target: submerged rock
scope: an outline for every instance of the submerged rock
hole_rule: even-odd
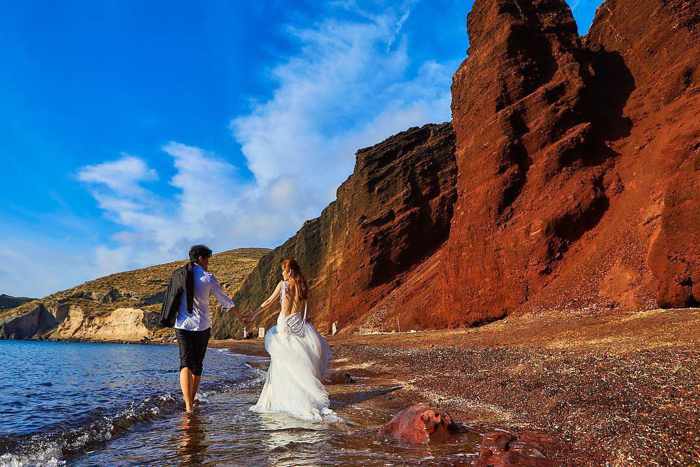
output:
[[[380,436],[390,437],[404,443],[411,444],[425,444],[432,440],[438,441],[457,433],[461,431],[459,427],[446,412],[441,412],[435,409],[422,404],[418,404],[409,407],[401,411],[394,416],[391,421],[382,427],[379,432]]]
[[[499,467],[512,466],[535,467],[553,467],[554,463],[543,454],[554,441],[550,436],[536,433],[523,433],[516,435],[507,432],[495,431],[483,434],[480,446],[479,456],[473,463],[473,467]]]

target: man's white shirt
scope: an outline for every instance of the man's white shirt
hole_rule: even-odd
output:
[[[219,302],[224,308],[229,309],[234,306],[233,300],[227,296],[214,276],[210,273],[206,271],[198,264],[193,264],[194,295],[192,314],[187,311],[187,291],[183,291],[177,316],[175,326],[176,329],[195,331],[203,331],[210,328],[209,303],[209,296],[212,291]]]

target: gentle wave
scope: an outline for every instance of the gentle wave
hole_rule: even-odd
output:
[[[136,423],[149,420],[174,410],[178,404],[173,394],[163,394],[165,395],[148,397],[141,401],[130,403],[126,409],[120,411],[114,415],[93,416],[91,420],[84,425],[66,429],[35,434],[23,437],[0,440],[0,446],[4,445],[2,451],[10,451],[0,457],[0,465],[18,466],[31,465],[62,465],[66,462],[63,459],[87,450],[92,447],[109,440],[127,430]]]
[[[0,437],[0,462],[0,466],[55,466],[66,465],[68,460],[98,447],[117,436],[126,432],[137,423],[146,422],[178,412],[181,408],[181,394],[175,391],[170,393],[147,397],[142,400],[130,402],[127,407],[114,414],[105,415],[98,411],[86,417],[84,421],[72,427],[63,424],[45,432],[24,436]],[[204,384],[197,397],[198,402],[206,404],[210,395],[225,392],[244,389],[260,385],[264,378],[265,372],[245,363],[246,372],[237,372],[237,380],[214,381]]]

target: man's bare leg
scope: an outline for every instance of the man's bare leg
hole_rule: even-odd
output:
[[[191,385],[192,383],[191,390],[192,397],[193,405],[197,394],[201,379],[201,376],[199,376],[192,374]]]
[[[192,386],[193,376],[189,368],[185,367],[180,370],[180,383],[184,401],[185,403],[185,408],[186,412],[191,412],[192,410],[194,395],[192,391]]]

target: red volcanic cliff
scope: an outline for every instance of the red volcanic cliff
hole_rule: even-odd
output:
[[[637,245],[643,255],[637,265],[639,282],[649,289],[661,307],[698,306],[700,299],[700,117],[700,3],[694,0],[627,1],[609,1],[600,9],[587,39],[588,45],[595,49],[620,54],[634,79],[634,89],[623,110],[632,123],[628,136],[614,143],[613,147],[620,155],[616,168],[627,187],[616,210],[617,224],[627,223],[635,228],[625,241]]]
[[[700,3],[689,0],[608,0],[599,9],[588,37],[579,37],[572,14],[563,0],[477,0],[468,16],[469,55],[455,73],[452,88],[453,133],[449,125],[410,130],[358,154],[356,171],[338,191],[338,200],[281,247],[263,259],[239,292],[244,310],[256,306],[278,281],[277,262],[284,256],[297,256],[311,280],[315,320],[325,326],[336,320],[344,330],[453,327],[489,321],[511,313],[553,309],[616,308],[637,309],[697,305],[700,300],[700,75]]]
[[[512,311],[591,306],[637,308],[692,305],[700,300],[698,255],[700,128],[696,115],[699,102],[696,67],[699,62],[698,2],[637,0],[609,1],[601,6],[588,37],[580,40],[570,12],[563,1],[545,0],[526,2],[495,0],[477,2],[469,16],[470,54],[453,79],[453,123],[457,137],[458,195],[450,238],[445,250],[444,310],[453,310],[457,321],[469,322],[501,316]]]
[[[251,311],[265,299],[281,278],[279,266],[282,259],[289,257],[297,258],[311,285],[311,305],[314,320],[325,332],[335,320],[342,326],[351,321],[364,319],[382,297],[394,289],[414,266],[430,256],[447,238],[455,197],[456,167],[454,157],[454,135],[450,123],[410,129],[398,134],[375,146],[358,151],[355,172],[338,188],[337,199],[324,210],[319,218],[307,222],[293,237],[264,257],[245,281],[235,299],[244,313]],[[214,334],[219,337],[237,335],[241,322],[229,316],[214,324]],[[265,325],[274,321],[274,315],[264,318]]]

